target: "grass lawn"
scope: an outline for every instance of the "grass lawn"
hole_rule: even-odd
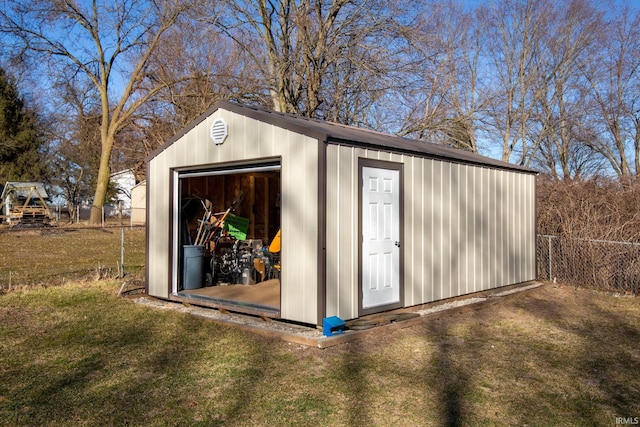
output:
[[[427,320],[423,324],[393,332],[378,330],[364,340],[322,350],[286,343],[173,311],[162,311],[116,296],[120,282],[104,280],[18,290],[0,296],[0,425],[135,425],[272,426],[295,425],[331,426],[552,425],[616,425],[616,417],[640,417],[640,298],[549,285],[482,305],[477,309]]]
[[[95,228],[72,228],[59,227],[53,228],[16,230],[8,231],[4,228],[0,234],[0,293],[9,288],[10,282],[12,287],[31,286],[35,284],[56,285],[79,278],[116,277],[121,259],[122,229],[118,227],[101,229]],[[145,229],[124,227],[124,249],[125,273],[139,276],[143,275],[145,260]]]

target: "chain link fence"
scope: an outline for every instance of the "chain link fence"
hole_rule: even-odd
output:
[[[102,219],[102,226],[116,224],[136,226],[137,225],[144,225],[145,221],[145,208],[123,208],[116,205],[106,205],[102,207],[101,217]],[[56,205],[50,205],[49,209],[56,222],[65,223],[78,223],[87,222],[91,214],[91,206],[87,205],[77,206],[70,210],[68,206]]]
[[[46,280],[62,280],[89,272],[99,272],[107,268],[114,270],[124,267],[123,250],[127,258],[127,268],[142,272],[145,261],[145,230],[141,227],[127,227],[118,226],[105,229],[87,228],[48,228],[40,230],[8,230],[0,236],[0,289],[15,283],[26,284]],[[571,238],[549,235],[538,235],[536,243],[537,279],[553,281],[576,286],[587,287],[615,292],[640,294],[640,243]]]
[[[62,284],[68,281],[119,278],[127,281],[143,277],[145,265],[146,232],[144,227],[114,226],[100,227],[84,227],[71,225],[62,227],[15,228],[0,229],[0,294],[17,288],[38,285],[48,286]]]
[[[640,244],[636,243],[572,238],[548,235],[538,235],[536,247],[537,263],[537,275],[539,279],[554,281],[571,285],[589,287],[616,292],[640,294]]]

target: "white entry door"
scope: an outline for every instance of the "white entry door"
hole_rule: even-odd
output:
[[[400,174],[399,170],[370,167],[362,167],[362,252],[362,309],[367,310],[381,306],[385,306],[400,303]]]

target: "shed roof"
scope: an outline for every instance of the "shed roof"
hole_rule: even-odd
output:
[[[32,189],[35,187],[39,194],[43,199],[47,199],[48,195],[42,182],[7,182],[3,189],[0,197],[0,201],[3,201],[7,195],[11,192],[15,194],[18,199],[26,199],[29,195]]]
[[[332,144],[342,144],[380,150],[389,151],[476,165],[513,170],[530,173],[538,173],[534,170],[467,151],[446,146],[397,136],[376,131],[282,113],[257,107],[245,106],[227,101],[219,101],[193,121],[150,156],[149,160],[156,156],[183,136],[219,109],[230,111],[263,122],[271,124]]]

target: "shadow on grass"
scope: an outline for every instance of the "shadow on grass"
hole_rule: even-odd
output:
[[[588,423],[597,420],[613,424],[616,417],[631,417],[640,413],[640,380],[637,374],[637,368],[640,363],[640,326],[615,310],[615,306],[603,308],[602,304],[616,302],[611,297],[588,290],[573,291],[575,300],[572,305],[564,304],[562,300],[554,299],[552,294],[553,290],[547,287],[548,291],[534,294],[521,306],[524,310],[556,330],[578,342],[577,347],[561,343],[550,342],[548,351],[549,359],[567,357],[571,357],[571,363],[564,365],[569,372],[559,372],[559,374],[570,378],[570,383],[564,386],[583,391],[581,395],[566,402],[566,411]],[[550,360],[541,360],[541,365]]]
[[[640,326],[633,323],[637,317],[627,318],[623,311],[617,311],[597,296],[566,301],[555,296],[546,287],[502,300],[494,307],[507,310],[505,318],[487,304],[478,308],[457,325],[454,316],[442,321],[428,321],[425,326],[428,338],[436,346],[432,358],[432,366],[436,372],[436,397],[440,404],[443,425],[468,425],[473,422],[539,425],[556,425],[564,423],[587,425],[613,424],[616,417],[631,417],[640,412],[640,381],[637,375],[637,367],[640,362]],[[496,394],[502,397],[499,401],[492,401]]]
[[[450,426],[456,426],[465,425],[465,397],[468,391],[467,387],[470,380],[468,371],[455,360],[455,354],[461,351],[460,345],[454,341],[454,337],[449,334],[448,327],[445,322],[434,321],[426,325],[429,339],[436,339],[436,349],[432,362],[437,383],[433,385],[437,392],[436,398],[439,402],[440,414],[439,418],[443,421],[443,425]]]
[[[361,347],[362,342],[357,340],[347,344],[347,351],[342,355],[342,359],[338,368],[337,376],[341,383],[346,400],[344,404],[347,415],[348,425],[361,425],[366,426],[374,424],[369,413],[369,405],[372,399],[372,391],[366,374],[369,373],[367,358],[371,356],[366,353]]]
[[[472,380],[472,373],[455,355],[465,351],[465,342],[456,338],[449,321],[433,320],[411,328],[425,339],[410,339],[410,344],[405,343],[395,352],[394,347],[401,339],[398,332],[392,333],[380,331],[345,345],[346,350],[341,356],[337,373],[344,396],[344,409],[347,415],[347,425],[380,425],[381,419],[391,423],[401,422],[407,425],[442,425],[451,426],[470,425],[467,421],[468,410],[466,400],[470,391],[469,384]],[[412,355],[416,355],[416,360],[408,360]]]
[[[259,340],[246,340],[237,332],[184,314],[156,312],[111,302],[103,305],[94,298],[52,309],[32,308],[20,336],[8,337],[21,341],[19,348],[0,357],[7,362],[0,373],[0,425],[25,425],[71,424],[80,425],[122,425],[155,423],[219,425],[233,423],[248,417],[247,408],[251,407],[256,386],[264,380],[271,358]],[[48,314],[55,318],[44,326],[37,324]],[[225,346],[225,342],[229,349],[236,349],[232,357],[225,354]],[[215,369],[219,366],[229,366],[228,370]],[[114,307],[118,312],[107,312]],[[97,299],[106,297],[98,294]]]

